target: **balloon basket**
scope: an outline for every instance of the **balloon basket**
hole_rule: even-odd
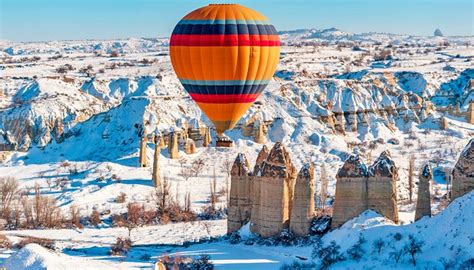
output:
[[[218,135],[216,142],[216,147],[232,147],[233,145],[233,141],[230,139],[226,137],[219,137]]]

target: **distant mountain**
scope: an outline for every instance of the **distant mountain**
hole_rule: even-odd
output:
[[[463,45],[468,42],[472,44],[474,41],[474,36],[455,36],[451,37],[433,36],[416,36],[403,34],[381,33],[372,32],[364,33],[354,33],[346,32],[336,28],[330,28],[326,29],[302,29],[286,31],[279,31],[282,41],[292,44],[303,41],[314,41],[334,43],[341,42],[355,42],[391,44],[432,44],[436,45],[445,41],[449,41],[450,43]]]

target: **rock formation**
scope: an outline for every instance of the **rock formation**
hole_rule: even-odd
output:
[[[263,125],[261,122],[258,126],[256,133],[255,131],[254,140],[255,142],[260,144],[264,144],[266,141],[265,132],[264,134]]]
[[[276,143],[270,152],[265,145],[258,155],[257,161],[252,172],[245,156],[240,154],[234,162],[231,173],[231,185],[228,224],[228,234],[237,230],[250,219],[250,230],[263,237],[271,237],[280,234],[283,230],[292,229],[298,235],[304,235],[308,233],[313,214],[314,206],[314,175],[312,166],[305,166],[300,172],[297,180],[297,172],[291,161],[289,154],[281,143]],[[295,181],[298,181],[297,191],[295,187]]]
[[[468,123],[473,124],[474,124],[474,101],[471,101],[468,108],[467,112],[467,116],[466,118]]]
[[[449,123],[445,117],[443,117],[441,118],[441,122],[440,126],[441,130],[448,130],[449,128]]]
[[[171,159],[177,159],[179,158],[178,139],[178,135],[175,133],[177,132],[173,132],[169,135],[168,152]]]
[[[196,147],[194,141],[192,139],[188,139],[185,141],[185,145],[184,150],[186,154],[194,154],[196,151]]]
[[[146,132],[143,128],[142,131],[140,133],[140,141],[139,160],[139,166],[142,167],[147,167],[147,157],[146,153],[147,145],[147,139]]]
[[[294,198],[292,204],[290,220],[290,230],[298,236],[304,236],[309,234],[311,222],[314,216],[314,194],[315,190],[314,177],[314,168],[312,164],[306,164],[300,171],[297,177],[294,189]]]
[[[269,151],[268,147],[265,145],[264,145],[258,155],[256,161],[254,168],[254,175],[259,176],[259,172],[260,168],[263,163],[264,160],[268,157]]]
[[[212,140],[210,132],[210,129],[206,127],[205,130],[203,141],[203,147],[208,147],[210,144]]]
[[[396,223],[398,223],[397,195],[396,182],[398,179],[398,170],[388,151],[383,151],[375,162],[368,170],[368,208],[373,210],[390,219]]]
[[[332,227],[338,227],[348,220],[357,216],[364,211],[368,209],[367,167],[360,160],[359,155],[352,155],[344,163],[337,173],[336,178],[337,179],[333,212]]]
[[[420,173],[419,181],[418,186],[418,195],[416,207],[415,218],[415,222],[425,216],[431,217],[431,186],[430,188],[432,177],[432,171],[430,165],[426,164]]]
[[[244,154],[239,154],[233,164],[231,171],[231,180],[230,197],[228,209],[228,215],[227,230],[229,234],[239,229],[250,220],[251,208],[252,210],[251,191],[252,179],[248,160]]]
[[[467,145],[462,152],[453,170],[452,187],[452,200],[474,190],[474,139],[471,139]]]
[[[290,213],[294,182],[296,177],[296,170],[292,163],[288,153],[285,148],[281,143],[277,142],[270,152],[267,158],[262,164],[260,170],[260,176],[256,182],[257,185],[253,192],[259,192],[258,201],[253,201],[252,207],[251,224],[251,231],[258,234],[263,237],[268,237],[277,235],[284,229],[288,228],[289,224]]]
[[[162,138],[155,135],[154,140],[155,145],[154,150],[154,155],[152,175],[152,180],[155,187],[159,187],[161,185],[160,170],[159,164],[160,152],[161,148],[159,142],[160,144],[160,138]]]
[[[398,178],[398,171],[388,151],[384,151],[379,157],[372,166],[368,168],[362,163],[357,155],[350,156],[339,171],[336,176],[337,181],[336,186],[336,194],[333,213],[332,227],[338,227],[350,219],[355,217],[367,209],[371,209],[390,219],[398,224],[397,196],[396,195],[396,182]]]

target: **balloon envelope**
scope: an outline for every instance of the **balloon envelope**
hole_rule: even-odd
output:
[[[279,62],[280,46],[279,38],[275,27],[271,25],[266,17],[253,10],[237,4],[212,4],[193,11],[187,15],[176,25],[170,40],[170,55],[173,67],[185,89],[200,108],[214,124],[218,134],[222,134],[225,130],[233,128],[237,122],[259,96],[272,77]]]

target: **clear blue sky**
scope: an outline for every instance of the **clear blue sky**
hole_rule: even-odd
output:
[[[72,39],[89,39],[137,37],[168,37],[177,21],[186,14],[194,9],[207,4],[226,1],[178,0],[0,0],[0,38],[21,41]],[[230,2],[239,3],[264,13],[279,30],[286,30],[304,28],[325,28],[334,27],[351,32],[366,32],[370,31],[400,33],[419,35],[432,35],[436,28],[440,28],[445,35],[473,35],[474,22],[473,0],[273,0],[230,0]]]

